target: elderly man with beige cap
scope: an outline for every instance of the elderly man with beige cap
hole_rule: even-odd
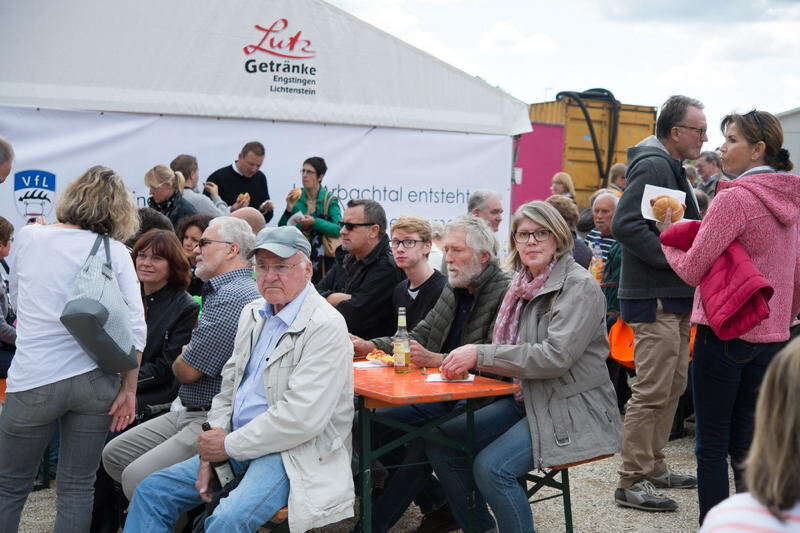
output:
[[[295,227],[266,228],[258,234],[253,252],[258,288],[263,298],[245,306],[240,318],[233,355],[224,368],[221,392],[214,397],[208,419],[211,429],[199,435],[197,456],[147,477],[136,489],[126,523],[125,531],[170,531],[180,513],[205,501],[211,501],[215,491],[215,473],[210,464],[228,461],[239,482],[205,519],[205,532],[255,530],[288,502],[290,531],[302,532],[353,516],[354,491],[350,466],[350,435],[353,417],[352,347],[343,317],[317,293],[311,282],[310,243]]]

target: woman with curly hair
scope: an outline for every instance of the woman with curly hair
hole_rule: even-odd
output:
[[[9,370],[6,402],[0,417],[0,526],[5,531],[16,531],[23,506],[33,484],[39,462],[56,428],[60,430],[60,455],[58,464],[55,531],[88,531],[91,517],[94,479],[108,431],[120,431],[134,421],[138,368],[119,374],[104,373],[60,322],[60,316],[71,293],[73,283],[99,234],[109,234],[113,275],[128,306],[135,348],[140,357],[146,339],[146,328],[139,286],[133,264],[123,242],[136,233],[139,224],[135,203],[123,179],[110,168],[94,166],[68,185],[56,207],[58,223],[50,225],[28,225],[18,231],[11,266],[10,286],[12,301],[16,301],[18,321],[16,351]]]

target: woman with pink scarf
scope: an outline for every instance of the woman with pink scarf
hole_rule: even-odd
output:
[[[570,252],[573,242],[570,230],[557,210],[546,202],[534,201],[520,207],[511,222],[511,239],[514,247],[508,260],[516,273],[497,315],[491,345],[465,345],[451,352],[442,365],[442,372],[448,379],[474,368],[515,379],[523,388],[519,395],[499,400],[477,411],[474,422],[476,457],[472,465],[451,449],[434,444],[427,445],[428,456],[444,489],[454,514],[464,531],[533,532],[533,519],[527,498],[516,478],[532,470],[581,461],[618,451],[621,431],[614,390],[605,363],[609,350],[605,327],[605,300],[599,286],[589,273],[574,261]],[[471,468],[478,490],[476,501],[478,516],[477,529],[467,522],[466,496]],[[463,415],[442,425],[439,430],[454,439],[465,439],[466,421]],[[495,518],[488,513],[487,502]]]

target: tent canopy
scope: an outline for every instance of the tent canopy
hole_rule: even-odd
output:
[[[138,0],[134,2],[110,2],[103,0],[30,0],[0,3],[0,44],[5,60],[0,72],[0,99],[4,104],[27,107],[258,119],[509,135],[530,131],[527,105],[481,80],[456,69],[320,0],[218,0],[199,3],[193,0]]]

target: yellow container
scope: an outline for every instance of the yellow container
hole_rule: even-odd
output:
[[[602,186],[602,177],[599,173],[590,131],[580,107],[574,99],[567,97],[557,101],[530,104],[530,117],[532,122],[559,124],[564,126],[565,136],[563,155],[563,170],[571,175],[576,189],[576,201],[580,207],[588,206],[590,195]],[[655,132],[656,107],[624,104],[620,104],[616,143],[612,158],[612,164],[619,162],[627,163],[627,149]],[[584,104],[588,109],[599,147],[602,161],[602,169],[606,167],[612,109],[611,102],[584,98]]]

